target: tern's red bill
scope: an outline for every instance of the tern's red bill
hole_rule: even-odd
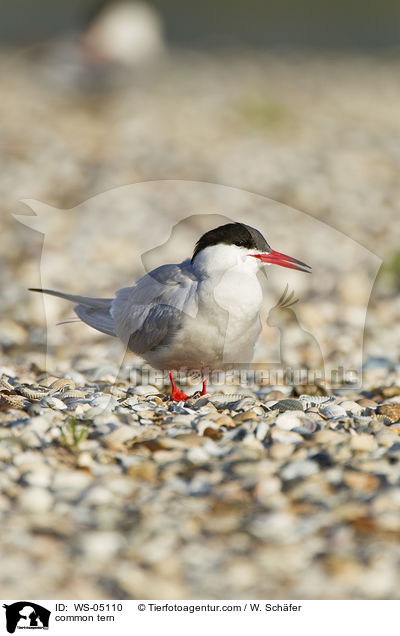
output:
[[[274,250],[272,250],[268,253],[253,254],[252,256],[260,260],[265,263],[280,265],[280,266],[305,272],[311,273],[311,267],[303,262],[299,260]]]

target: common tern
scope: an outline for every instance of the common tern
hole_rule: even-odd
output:
[[[263,266],[276,265],[309,273],[312,269],[303,262],[272,249],[260,231],[243,223],[229,223],[213,229],[202,235],[195,245],[193,256],[178,264],[167,264],[156,268],[138,279],[135,285],[118,290],[113,298],[93,298],[46,289],[30,289],[76,302],[75,312],[83,322],[106,334],[120,338],[128,349],[143,358],[153,367],[168,371],[171,383],[171,399],[178,401],[189,398],[175,386],[172,370],[199,371],[203,376],[202,396],[206,393],[207,374],[211,371],[232,368],[239,362],[250,362],[261,329],[260,310],[263,298],[261,285],[257,275]]]

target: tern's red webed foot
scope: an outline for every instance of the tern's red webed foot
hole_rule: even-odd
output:
[[[183,392],[178,390],[174,381],[173,377],[172,372],[169,372],[169,376],[171,384],[171,399],[174,401],[183,401],[188,400],[189,396]]]

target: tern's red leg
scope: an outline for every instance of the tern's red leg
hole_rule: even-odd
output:
[[[171,399],[174,401],[183,401],[188,400],[189,396],[183,392],[179,391],[177,388],[173,378],[172,372],[169,372],[169,376],[171,384]]]
[[[200,396],[204,396],[205,395],[207,391],[206,388],[207,380],[205,379],[204,378],[202,386],[202,390],[200,394]]]

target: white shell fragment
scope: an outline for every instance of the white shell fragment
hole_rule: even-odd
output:
[[[331,403],[327,403],[319,407],[319,411],[325,418],[335,420],[347,416],[346,410],[341,406],[337,404]]]

